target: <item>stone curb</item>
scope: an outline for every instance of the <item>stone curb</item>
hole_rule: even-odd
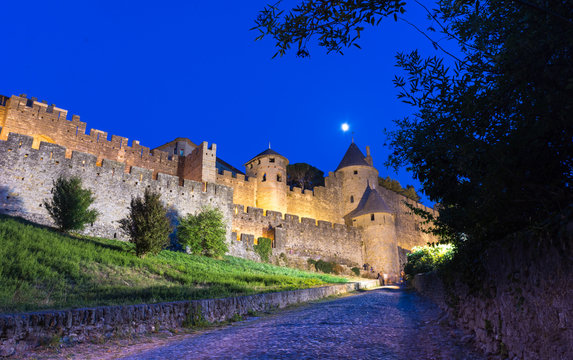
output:
[[[366,280],[358,282],[332,285],[322,287],[227,298],[171,302],[151,304],[116,306],[103,306],[99,307],[0,315],[0,357],[11,356],[42,344],[47,344],[52,340],[74,343],[94,339],[105,339],[114,336],[122,336],[134,334],[142,334],[167,329],[181,328],[185,322],[196,321],[220,322],[228,320],[237,315],[245,315],[251,312],[262,312],[342,294],[361,289],[368,289],[378,286],[378,280]]]

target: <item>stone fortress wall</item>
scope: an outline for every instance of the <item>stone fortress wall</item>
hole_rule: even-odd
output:
[[[135,196],[142,196],[146,188],[161,193],[161,198],[168,205],[170,216],[183,215],[196,212],[203,206],[210,205],[221,209],[227,224],[227,234],[231,235],[232,209],[232,189],[223,185],[184,180],[181,185],[178,177],[161,173],[154,180],[152,171],[131,165],[127,173],[125,163],[104,159],[98,165],[98,158],[94,155],[73,150],[68,158],[68,149],[55,144],[40,142],[38,150],[32,147],[33,137],[11,133],[6,141],[0,140],[0,213],[19,216],[35,222],[49,225],[53,224],[42,203],[44,199],[50,198],[54,180],[61,176],[79,176],[82,180],[83,186],[92,190],[95,196],[93,207],[100,213],[96,222],[87,226],[84,232],[90,235],[111,238],[126,239],[119,227],[119,220],[127,216],[131,199]]]
[[[147,148],[134,141],[129,147],[127,138],[113,135],[109,141],[107,132],[92,129],[89,135],[85,134],[86,126],[76,115],[67,120],[67,111],[23,96],[0,97],[0,212],[17,215],[48,225],[51,221],[40,203],[49,196],[53,180],[61,175],[81,177],[85,186],[93,190],[96,196],[95,207],[101,214],[97,222],[85,229],[87,234],[123,239],[117,222],[125,216],[132,196],[141,195],[146,187],[158,191],[174,215],[195,212],[207,205],[218,207],[223,211],[227,225],[227,238],[231,255],[257,260],[258,256],[252,251],[257,238],[265,235],[273,240],[273,255],[277,258],[283,254],[298,265],[305,266],[307,258],[320,259],[359,267],[371,258],[374,262],[389,258],[396,261],[396,251],[401,255],[416,245],[421,245],[436,240],[421,231],[419,222],[402,202],[407,201],[427,210],[434,211],[377,185],[378,171],[372,167],[349,167],[329,173],[325,180],[325,186],[307,190],[286,186],[286,158],[278,154],[253,158],[247,165],[247,176],[224,171],[218,174],[215,166],[216,145],[203,142],[186,157]],[[367,186],[375,188],[390,208],[387,221],[377,216],[376,224],[367,217],[355,224],[342,217],[356,205]],[[382,252],[373,258],[364,252],[373,250]],[[372,165],[368,147],[366,161]]]

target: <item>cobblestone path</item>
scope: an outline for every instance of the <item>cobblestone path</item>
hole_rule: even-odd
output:
[[[227,327],[189,336],[157,348],[131,355],[122,359],[399,359],[485,359],[460,340],[461,333],[442,321],[438,321],[441,312],[435,305],[413,292],[398,289],[382,288],[343,298],[306,305],[269,316],[247,320]]]

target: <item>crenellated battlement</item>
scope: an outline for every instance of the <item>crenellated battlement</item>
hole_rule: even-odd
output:
[[[232,189],[224,185],[200,182],[186,179],[182,181],[177,176],[161,173],[154,174],[152,170],[135,166],[128,166],[124,163],[103,158],[100,163],[95,155],[78,151],[72,151],[70,157],[66,147],[41,141],[38,150],[33,147],[33,137],[14,133],[10,133],[7,140],[0,140],[0,152],[10,160],[24,159],[30,167],[34,167],[36,163],[45,163],[49,165],[80,169],[95,172],[97,177],[101,180],[115,178],[132,186],[136,186],[144,183],[160,190],[174,191],[178,193],[203,194],[207,196],[221,194],[232,194]]]
[[[313,230],[308,228],[313,228],[319,230],[326,230],[333,229],[337,231],[354,231],[357,229],[341,224],[333,223],[328,221],[313,219],[315,218],[302,217],[292,214],[283,214],[280,212],[267,210],[266,212],[264,209],[238,204],[233,204],[234,213],[234,217],[249,221],[276,224],[290,225],[293,226],[301,225],[307,229],[305,230]]]
[[[137,166],[152,169],[156,175],[159,172],[177,175],[179,160],[177,155],[171,156],[163,151],[155,150],[151,151],[149,147],[143,146],[136,140],[131,141],[131,146],[127,137],[112,135],[110,140],[107,132],[96,129],[87,129],[87,124],[81,121],[79,115],[72,115],[71,121],[67,119],[68,111],[43,102],[39,102],[36,98],[28,98],[24,95],[19,96],[12,96],[6,103],[6,110],[2,131],[0,135],[0,140],[7,140],[9,132],[26,135],[33,137],[32,147],[38,148],[42,141],[59,144],[67,148],[67,156],[71,156],[71,151],[79,151],[95,155],[99,164],[104,158],[126,163],[130,166]]]

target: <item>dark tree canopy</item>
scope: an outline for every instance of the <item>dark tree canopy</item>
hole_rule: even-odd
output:
[[[438,0],[430,9],[415,0],[410,4],[424,7],[436,26],[423,30],[429,38],[446,38],[458,43],[460,56],[443,52],[455,64],[449,68],[440,57],[423,58],[417,51],[397,54],[397,64],[402,73],[393,82],[400,91],[399,98],[414,107],[415,115],[396,121],[396,130],[387,133],[393,152],[388,162],[395,167],[407,165],[422,184],[422,189],[432,200],[441,203],[435,231],[453,242],[462,239],[489,242],[521,229],[542,226],[547,218],[559,213],[571,216],[573,168],[573,8],[570,1],[506,0],[477,1],[469,0]],[[364,26],[376,24],[383,18],[405,19],[402,2],[386,1],[303,1],[286,14],[271,6],[263,10],[256,21],[258,30],[274,39],[281,55],[294,45],[299,56],[308,56],[307,42],[315,35],[328,52],[337,51],[356,42]],[[435,47],[441,49],[439,42],[431,40]]]
[[[297,163],[293,164],[287,165],[287,185],[292,186],[300,187],[303,189],[312,189],[316,186],[324,186],[324,172],[315,167],[305,163]]]
[[[412,185],[408,185],[404,189],[399,182],[399,181],[392,179],[388,176],[385,178],[379,177],[378,182],[379,186],[381,186],[385,188],[400,194],[415,201],[419,201],[420,197],[417,193],[415,189]]]

